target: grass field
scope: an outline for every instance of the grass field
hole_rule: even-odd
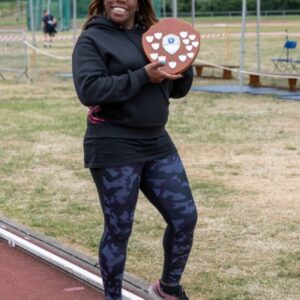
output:
[[[260,96],[214,94],[190,92],[188,96],[179,101],[171,101],[168,129],[178,148],[189,176],[199,213],[194,245],[183,280],[191,300],[259,299],[298,300],[300,293],[300,138],[300,103],[295,101],[283,101],[272,97]],[[58,78],[55,73],[70,72],[70,61],[61,61],[41,55],[31,56],[33,84],[22,81],[16,85],[14,80],[0,81],[0,161],[0,213],[45,234],[49,235],[96,258],[99,238],[103,225],[96,192],[88,171],[83,168],[82,151],[82,138],[85,128],[86,109],[78,102],[71,80]],[[164,223],[156,211],[141,194],[137,208],[133,232],[130,241],[126,270],[151,283],[160,275],[162,256],[161,246]],[[231,40],[227,53],[225,40],[203,40],[199,57],[217,63],[224,62],[228,54],[229,64],[238,64],[239,40]],[[285,37],[267,37],[262,40],[263,68],[270,71],[272,67],[270,57],[280,52]],[[69,41],[57,41],[53,48],[45,50],[53,54],[67,56],[72,52],[71,38]],[[284,26],[263,24],[264,31],[283,31],[287,25],[290,32],[298,32],[299,20],[286,20]],[[247,43],[247,68],[255,68],[255,40],[249,39]],[[215,26],[200,26],[206,24],[199,22],[199,26],[205,33],[223,30]],[[218,84],[224,82],[199,79],[195,79],[194,85]],[[226,28],[232,32],[239,32],[239,23],[233,23],[237,25]]]

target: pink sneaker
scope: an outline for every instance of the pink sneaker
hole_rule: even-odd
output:
[[[160,282],[159,280],[149,287],[149,292],[150,298],[154,300],[163,300],[161,299],[168,300],[189,300],[184,291],[182,287],[180,286],[179,292],[175,294],[168,294],[163,291],[160,284]]]

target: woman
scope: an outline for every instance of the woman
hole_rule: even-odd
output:
[[[126,257],[127,243],[131,232],[139,188],[161,214],[167,223],[163,241],[165,259],[161,278],[148,289],[152,299],[188,299],[179,283],[192,246],[193,234],[197,218],[197,212],[186,175],[177,151],[165,128],[168,116],[169,97],[178,98],[185,96],[191,87],[193,76],[191,68],[181,75],[171,75],[163,71],[161,63],[149,63],[144,54],[141,43],[142,33],[157,21],[150,0],[93,0],[89,7],[89,18],[84,27],[73,52],[73,73],[74,83],[80,102],[89,108],[87,128],[84,139],[84,153],[85,167],[89,168],[98,192],[105,222],[105,226],[99,249],[100,270],[103,278],[106,300],[122,300],[121,290]]]

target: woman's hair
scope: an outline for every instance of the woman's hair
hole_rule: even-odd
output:
[[[139,24],[140,25],[146,30],[151,26],[157,22],[158,22],[158,20],[155,14],[153,7],[151,3],[151,0],[138,0],[139,4],[139,7],[135,17],[135,24]],[[85,30],[88,22],[94,18],[101,15],[105,15],[105,13],[104,0],[92,0],[92,1],[89,6],[88,14],[87,19],[83,26],[83,30]]]

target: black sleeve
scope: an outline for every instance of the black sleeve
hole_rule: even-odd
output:
[[[184,72],[182,73],[183,77],[174,81],[173,84],[172,90],[170,96],[172,98],[180,98],[185,96],[189,91],[192,85],[193,79],[193,71],[192,67],[190,67]]]
[[[85,37],[80,38],[74,49],[72,59],[72,68],[74,85],[80,100],[85,106],[93,106],[108,103],[124,102],[129,100],[139,92],[142,86],[149,82],[149,79],[144,67],[134,71],[129,70],[125,73],[117,76],[109,74],[103,58],[93,42],[86,35]]]

